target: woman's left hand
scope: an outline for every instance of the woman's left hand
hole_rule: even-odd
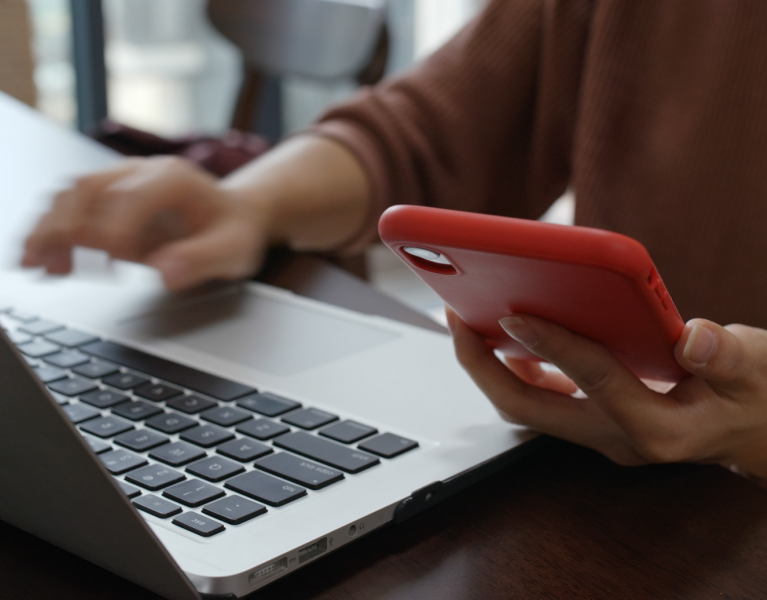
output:
[[[649,388],[603,346],[534,316],[516,315],[500,320],[508,334],[534,353],[558,367],[565,374],[544,372],[536,363],[507,359],[505,363],[498,359],[491,348],[448,308],[448,319],[459,361],[505,420],[595,449],[621,465],[674,462],[700,462],[733,465],[752,475],[767,477],[767,331],[742,325],[721,326],[699,318],[689,321],[676,345],[675,355],[680,365],[692,374],[664,394]],[[586,397],[571,396],[578,386]]]

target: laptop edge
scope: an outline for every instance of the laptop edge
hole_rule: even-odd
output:
[[[12,345],[5,334],[0,330],[0,455],[3,464],[0,473],[0,519],[172,600],[195,600],[200,597],[192,585],[89,448]]]

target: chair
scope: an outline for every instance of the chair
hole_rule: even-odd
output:
[[[232,127],[247,131],[252,130],[265,74],[292,75],[327,81],[352,78],[362,85],[375,85],[383,76],[388,55],[389,37],[385,22],[385,0],[209,0],[207,8],[210,22],[241,51],[244,61],[244,75],[232,120]]]
[[[232,128],[248,132],[254,129],[266,76],[271,75],[295,75],[329,82],[344,79],[354,79],[361,85],[373,85],[383,77],[388,56],[389,37],[385,19],[386,0],[208,0],[207,10],[210,21],[217,30],[242,52],[244,72],[231,123]],[[334,259],[333,262],[362,279],[367,279],[367,268],[364,255]]]

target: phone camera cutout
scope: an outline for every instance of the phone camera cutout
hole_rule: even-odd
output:
[[[450,261],[441,254],[437,252],[423,248],[417,247],[403,247],[403,251],[418,258],[431,262],[443,265],[450,265]]]
[[[458,274],[457,270],[445,256],[438,252],[424,248],[409,246],[404,246],[400,249],[408,255],[408,259],[411,265],[420,269],[441,274]]]

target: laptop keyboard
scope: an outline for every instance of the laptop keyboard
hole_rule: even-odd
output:
[[[138,509],[199,536],[209,537],[268,513],[270,507],[281,507],[328,486],[341,485],[345,479],[419,447],[418,442],[315,408],[277,394],[247,386],[94,336],[10,307],[0,307],[0,324],[68,417]]]

